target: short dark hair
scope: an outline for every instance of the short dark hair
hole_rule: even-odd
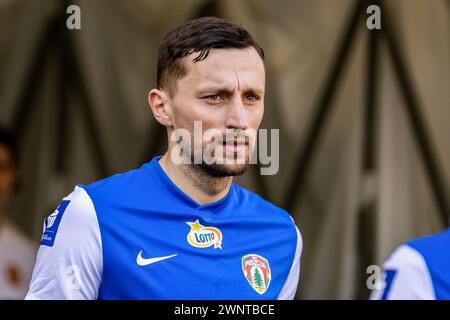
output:
[[[189,21],[170,32],[164,37],[160,45],[159,49],[157,73],[157,84],[158,88],[165,88],[172,97],[176,90],[176,81],[184,76],[186,72],[180,60],[191,53],[200,52],[193,60],[194,63],[205,59],[208,55],[211,49],[218,48],[242,48],[253,47],[264,62],[264,51],[256,42],[249,33],[249,32],[242,27],[216,17],[204,17]]]
[[[0,126],[0,145],[1,145],[7,148],[10,154],[12,165],[16,167],[19,165],[19,153],[16,139],[14,135],[9,131],[5,128]]]

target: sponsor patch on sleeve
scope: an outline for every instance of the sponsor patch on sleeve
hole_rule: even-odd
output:
[[[41,239],[41,245],[52,247],[54,243],[59,225],[61,221],[63,215],[67,207],[71,200],[63,200],[53,213],[50,214],[44,221],[44,230]]]

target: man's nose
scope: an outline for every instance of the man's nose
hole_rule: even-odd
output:
[[[244,105],[241,99],[241,97],[236,97],[236,98],[232,100],[229,106],[226,123],[226,127],[229,128],[241,129],[244,130],[248,128],[248,122],[246,113]]]

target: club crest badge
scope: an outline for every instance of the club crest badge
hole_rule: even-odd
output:
[[[268,260],[261,256],[256,254],[249,254],[242,257],[242,269],[245,277],[252,288],[258,293],[262,295],[266,292],[269,287],[271,279],[271,273],[269,264]]]
[[[220,230],[214,227],[206,227],[200,224],[198,219],[194,222],[186,222],[191,228],[187,236],[187,242],[192,246],[199,248],[206,248],[212,246],[214,247],[214,249],[218,248],[222,249],[222,234]]]

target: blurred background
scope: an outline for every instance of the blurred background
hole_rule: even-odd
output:
[[[367,299],[366,270],[371,263],[381,265],[395,247],[410,238],[439,231],[449,224],[450,139],[450,0],[395,0],[373,1],[343,0],[106,0],[62,1],[50,0],[0,0],[0,125],[16,135],[20,151],[20,189],[3,210],[8,219],[20,228],[37,247],[44,220],[77,183],[87,184],[117,172],[123,172],[139,166],[165,150],[166,130],[157,124],[147,104],[147,92],[155,86],[158,43],[166,33],[189,19],[212,15],[227,19],[247,28],[265,50],[267,74],[265,116],[262,128],[280,128],[280,170],[276,176],[261,176],[256,166],[237,179],[238,183],[290,211],[302,233],[304,243],[298,299]],[[371,3],[381,6],[381,30],[368,30],[366,9]],[[81,30],[68,30],[66,7],[76,3],[81,9]]]

